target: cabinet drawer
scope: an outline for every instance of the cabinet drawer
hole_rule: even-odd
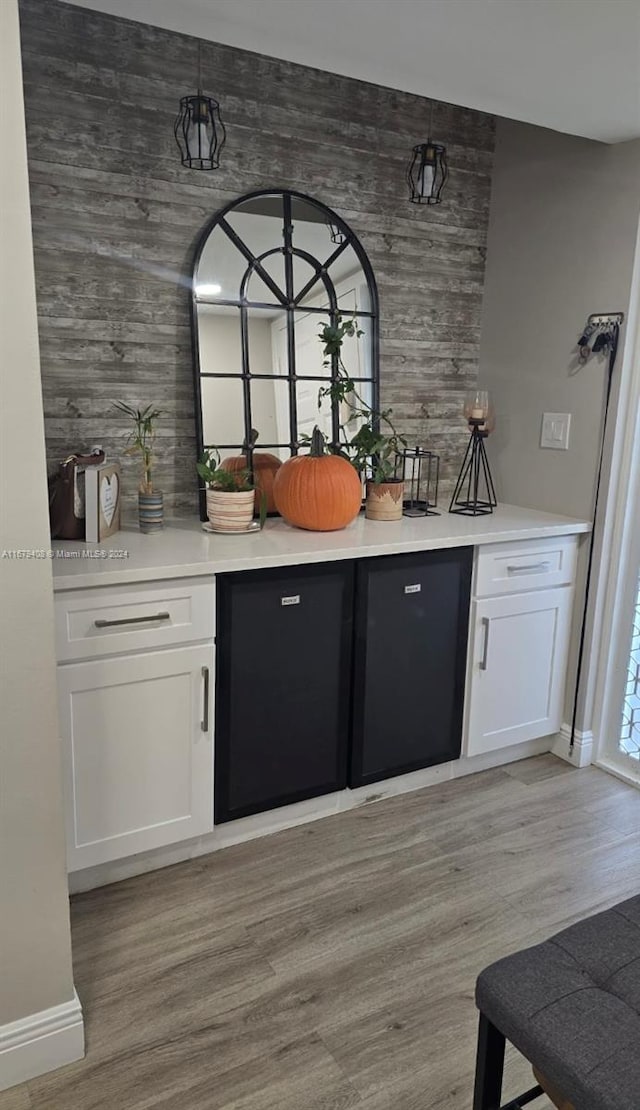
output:
[[[577,536],[564,536],[556,538],[526,541],[515,543],[504,543],[482,546],[478,552],[475,594],[479,597],[499,595],[572,584],[574,580],[577,548]]]
[[[214,639],[215,597],[214,582],[213,578],[205,580],[188,579],[118,587],[106,587],[68,592],[55,596],[56,649],[58,662],[96,658],[106,655],[178,645],[191,642]]]

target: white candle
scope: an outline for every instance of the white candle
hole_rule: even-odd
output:
[[[483,408],[472,408],[471,413],[471,419],[484,420],[485,418],[485,412]]]
[[[433,165],[426,163],[423,167],[421,177],[420,185],[421,197],[429,197],[432,192],[434,177],[434,169]]]

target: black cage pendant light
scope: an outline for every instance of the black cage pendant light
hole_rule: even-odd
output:
[[[435,142],[429,137],[427,142],[414,147],[410,164],[407,173],[411,201],[420,204],[440,204],[442,199],[442,192],[448,176],[448,170],[445,146]],[[429,136],[432,134],[433,103],[431,103]]]
[[[183,97],[180,101],[180,110],[175,122],[174,132],[181,155],[182,164],[192,169],[201,170],[211,170],[219,168],[220,154],[227,135],[220,116],[219,101],[202,94],[201,62],[201,48],[199,43],[198,52],[199,85],[197,94]]]
[[[346,236],[338,226],[330,221],[326,221],[326,225],[329,232],[330,240],[333,244],[340,245],[344,243]]]

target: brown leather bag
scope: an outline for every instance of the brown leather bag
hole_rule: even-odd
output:
[[[84,469],[88,466],[94,466],[103,463],[105,458],[104,452],[96,450],[87,455],[75,454],[70,455],[58,465],[58,469],[49,479],[49,508],[51,535],[52,539],[64,539],[85,540]]]

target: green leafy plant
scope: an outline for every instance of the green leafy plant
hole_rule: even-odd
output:
[[[125,450],[126,455],[140,455],[142,467],[142,476],[139,486],[140,492],[144,494],[153,494],[152,467],[154,459],[153,451],[156,435],[156,424],[163,412],[150,404],[143,409],[134,407],[122,401],[115,401],[113,406],[132,421],[133,427],[128,434],[128,441],[129,445]]]
[[[406,445],[406,440],[395,431],[385,412],[381,412],[378,417],[392,429],[392,434],[384,434],[375,428],[372,422],[362,423],[348,445],[353,453],[350,461],[362,475],[369,467],[371,474],[371,480],[378,485],[396,479],[396,456],[399,450]]]
[[[233,471],[222,468],[220,452],[215,448],[204,452],[201,459],[195,466],[198,474],[208,488],[214,489],[224,492],[246,492],[255,489],[248,469],[235,470]]]
[[[222,468],[220,452],[215,447],[209,450],[205,450],[200,460],[196,465],[197,472],[207,488],[229,493],[236,493],[254,491],[259,489],[253,481],[249,469],[241,469],[229,470]],[[259,512],[260,528],[264,527],[267,515],[268,506],[266,492],[260,488],[260,503]]]
[[[342,454],[349,459],[361,475],[369,472],[371,479],[377,484],[394,480],[396,454],[402,447],[406,447],[406,440],[396,429],[392,420],[392,409],[374,410],[360,395],[343,361],[342,350],[345,338],[358,338],[363,334],[355,319],[344,319],[339,316],[337,325],[330,324],[322,326],[318,333],[323,348],[324,360],[323,365],[333,373],[335,362],[336,372],[327,385],[320,388],[318,396],[318,409],[326,397],[339,408],[346,403],[349,409],[349,415],[346,421],[340,423],[342,442],[331,449],[336,453]],[[358,429],[354,435],[349,435],[349,425],[358,422]]]

